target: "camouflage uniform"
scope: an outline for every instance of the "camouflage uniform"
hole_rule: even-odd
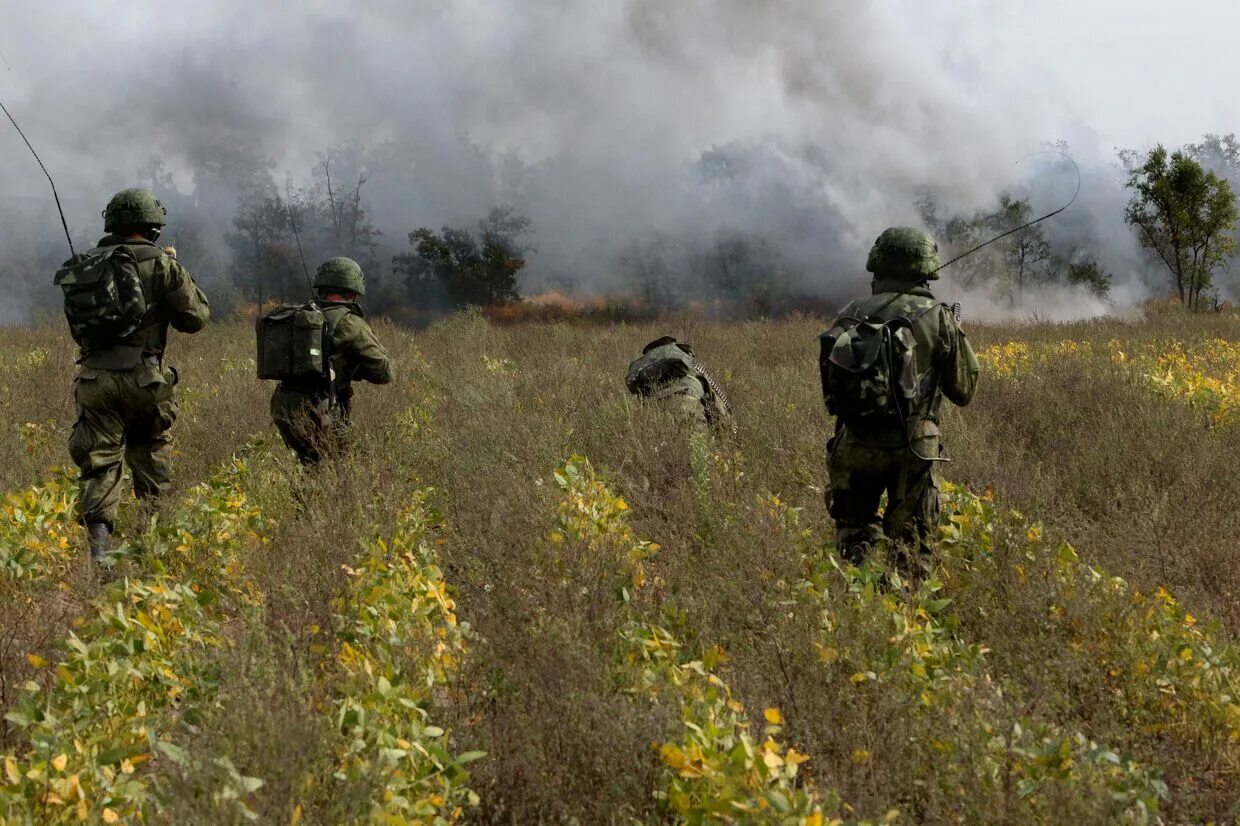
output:
[[[694,357],[691,347],[668,335],[651,342],[644,348],[642,357],[631,363],[626,381],[630,392],[658,402],[680,420],[704,432],[724,426],[731,419],[731,408],[722,390]]]
[[[352,381],[359,380],[386,385],[394,380],[390,357],[379,342],[357,303],[330,301],[320,298],[315,302],[325,316],[325,341],[334,380],[330,387],[325,380],[317,379],[304,382],[284,381],[279,384],[271,400],[272,417],[286,445],[296,452],[302,464],[313,465],[344,447],[344,431],[348,426],[353,392]],[[364,295],[364,284],[359,266],[350,259],[335,258],[323,264],[316,275],[315,285],[321,295],[342,291]]]
[[[158,248],[152,241],[109,235],[99,241],[99,248],[123,244],[134,255],[149,310],[139,330],[110,346],[82,349],[75,385],[77,417],[69,442],[69,451],[80,472],[79,516],[84,525],[105,525],[110,533],[117,515],[123,461],[131,470],[135,494],[141,498],[152,498],[166,491],[171,477],[172,428],[178,412],[176,394],[177,372],[163,361],[169,326],[184,333],[197,333],[210,318],[207,299],[172,253]]]
[[[939,412],[943,397],[960,406],[970,403],[980,369],[973,348],[949,309],[935,299],[925,284],[937,266],[937,248],[925,233],[901,227],[897,241],[914,237],[928,246],[925,255],[913,264],[897,255],[882,256],[880,246],[897,230],[888,230],[874,247],[868,268],[875,273],[871,297],[848,305],[839,317],[866,318],[881,322],[903,316],[912,322],[914,372],[919,392],[903,423],[849,424],[837,418],[835,434],[828,444],[829,509],[837,527],[839,548],[845,557],[857,561],[869,547],[886,537],[898,543],[906,552],[916,547],[923,563],[931,549],[930,538],[938,523],[940,506],[937,460],[941,455]],[[826,391],[826,337],[823,352],[820,358]],[[881,496],[887,493],[886,511],[879,517]]]

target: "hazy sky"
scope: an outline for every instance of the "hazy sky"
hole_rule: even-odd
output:
[[[969,0],[928,3],[902,0],[898,3],[910,18],[910,25],[925,33],[928,43],[964,83],[1024,100],[1043,117],[1048,132],[1095,131],[1102,146],[1141,146],[1160,141],[1176,145],[1198,139],[1205,132],[1226,133],[1240,130],[1240,4],[1226,0],[1184,0],[1175,4],[1153,0],[1049,0],[1003,3]]]
[[[350,139],[372,148],[390,141],[389,181],[373,181],[367,191],[387,240],[400,241],[414,225],[476,220],[490,204],[511,197],[533,218],[540,246],[532,271],[603,270],[598,251],[653,232],[701,238],[732,226],[784,236],[800,261],[827,273],[850,270],[884,225],[918,221],[913,199],[928,189],[953,211],[992,208],[999,190],[1030,183],[1031,168],[1014,164],[1049,141],[1067,139],[1087,175],[1077,216],[1049,232],[1084,224],[1121,282],[1141,266],[1122,219],[1123,185],[1113,164],[1115,147],[1140,148],[1240,130],[1240,2],[1056,0],[1022,3],[967,0],[309,0],[295,4],[234,0],[104,3],[93,0],[1,0],[0,5],[0,93],[57,176],[75,227],[95,227],[105,177],[127,181],[151,154],[163,155],[185,189],[194,160],[214,145],[237,144],[261,150],[296,181],[306,182],[318,152]],[[0,127],[0,203],[45,202],[45,183],[16,135]],[[723,190],[704,190],[685,170],[704,150],[742,146],[740,172]],[[1071,186],[1051,176],[1034,175],[1034,209],[1054,208]],[[505,156],[536,165],[524,179],[500,181]]]

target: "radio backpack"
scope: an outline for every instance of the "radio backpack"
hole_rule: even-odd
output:
[[[872,314],[842,315],[821,338],[820,366],[823,389],[829,411],[849,425],[902,425],[919,400],[920,384],[916,369],[914,323],[939,304],[927,298],[928,306],[916,306],[914,315],[882,318],[879,314],[887,305]]]
[[[64,311],[73,339],[82,349],[99,349],[115,345],[139,330],[145,318],[148,306],[138,268],[139,262],[156,259],[164,253],[158,247],[114,245],[94,249],[66,262],[55,275],[54,283],[62,288],[64,295]]]
[[[328,322],[322,310],[313,302],[301,305],[286,304],[278,306],[256,321],[258,379],[288,381],[327,379],[329,362],[325,352],[325,342],[329,339]]]

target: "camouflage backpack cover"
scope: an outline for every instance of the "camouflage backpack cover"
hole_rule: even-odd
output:
[[[626,378],[626,385],[632,394],[659,399],[674,395],[689,395],[698,400],[707,423],[718,427],[731,417],[731,406],[724,392],[697,360],[690,345],[679,342],[671,336],[664,336],[649,343],[643,350],[642,356],[631,363]]]
[[[64,311],[74,341],[84,350],[100,349],[116,345],[140,329],[147,314],[148,302],[138,270],[140,263],[160,257],[164,252],[156,247],[141,245],[111,245],[93,249],[66,262],[55,274],[54,284],[62,288],[64,295]]]
[[[626,378],[626,385],[631,394],[643,396],[655,395],[662,387],[685,378],[696,375],[694,356],[690,347],[680,343],[670,336],[665,336],[651,342],[644,348],[641,356],[630,364]]]
[[[820,368],[824,395],[830,412],[850,426],[902,426],[925,390],[916,371],[914,325],[923,315],[941,304],[933,299],[900,294],[867,311],[865,302],[846,311],[821,338]],[[897,314],[886,318],[883,311],[898,301]]]

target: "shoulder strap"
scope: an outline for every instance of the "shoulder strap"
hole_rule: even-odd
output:
[[[334,334],[338,326],[347,316],[356,314],[361,317],[360,308],[355,304],[336,304],[326,307],[320,307],[316,301],[311,301],[310,305],[320,310],[324,317],[323,343],[325,368],[328,373],[329,403],[334,410],[338,405],[337,382],[342,381],[347,383],[353,379],[352,375],[340,376],[335,375],[332,361],[334,357]]]
[[[315,307],[323,313],[325,321],[325,336],[331,336],[340,322],[347,316],[357,314],[360,318],[360,312],[357,312],[354,306],[337,304],[326,307],[319,306],[317,302],[311,301],[310,305]]]

